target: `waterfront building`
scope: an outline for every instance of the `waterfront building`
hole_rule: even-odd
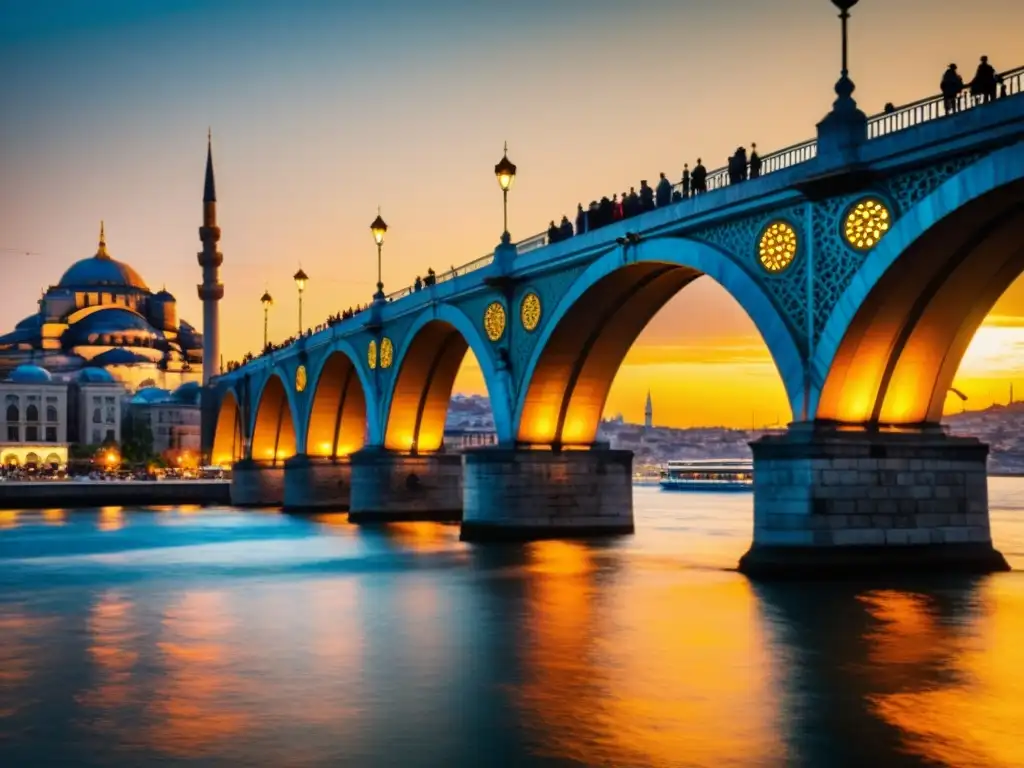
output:
[[[26,466],[59,468],[66,465],[68,457],[68,409],[67,404],[68,388],[66,383],[54,380],[49,372],[37,366],[23,365],[14,369],[0,385],[0,400],[3,404],[3,428],[0,432],[0,460],[4,467],[22,467]]]
[[[89,366],[79,371],[67,385],[69,392],[68,442],[89,445],[99,445],[105,442],[121,442],[123,405],[128,393],[126,386],[107,369]]]
[[[147,425],[153,436],[152,451],[157,454],[187,452],[200,453],[201,427],[200,388],[198,383],[188,382],[172,392],[154,387],[148,387],[140,390],[128,400],[127,409],[133,425]]]
[[[494,445],[498,444],[497,433],[493,428],[482,428],[466,427],[464,428],[446,428],[444,432],[444,445],[446,450],[450,452],[461,452],[467,449]]]

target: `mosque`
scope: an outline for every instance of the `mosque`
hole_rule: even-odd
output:
[[[175,297],[165,290],[153,293],[138,273],[129,264],[113,259],[108,250],[101,222],[98,248],[94,256],[75,262],[40,299],[38,312],[19,322],[13,332],[0,336],[0,378],[24,363],[40,366],[59,379],[71,378],[83,368],[103,368],[132,391],[144,384],[173,388],[190,381],[202,381],[203,338],[192,325],[178,317]]]

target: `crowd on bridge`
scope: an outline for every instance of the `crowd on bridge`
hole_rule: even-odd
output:
[[[709,173],[699,157],[692,171],[686,162],[679,183],[673,184],[662,171],[655,187],[650,186],[647,180],[641,180],[639,190],[631,186],[629,192],[616,193],[591,202],[586,209],[579,202],[574,225],[565,215],[558,224],[552,220],[547,231],[547,242],[556,243],[647,212],[671,205],[707,192]],[[756,149],[756,144],[752,144],[749,156],[745,147],[740,147],[728,158],[725,170],[711,175],[727,178],[729,184],[736,184],[749,179],[757,179],[762,173],[762,160]]]
[[[954,62],[947,67],[939,86],[943,97],[945,113],[950,114],[957,112],[964,108],[994,101],[998,97],[1007,97],[1007,87],[1003,78],[988,61],[988,56],[981,56],[974,78],[966,86]],[[965,89],[969,89],[970,101],[962,105],[961,95]]]

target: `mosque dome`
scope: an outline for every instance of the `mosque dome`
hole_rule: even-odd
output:
[[[127,365],[144,364],[153,362],[148,357],[123,348],[115,348],[99,354],[90,361],[93,366]]]
[[[82,369],[76,376],[77,381],[83,383],[115,383],[114,377],[106,370],[102,368],[90,366]]]
[[[169,391],[156,387],[144,387],[137,392],[132,398],[130,402],[133,404],[149,404],[168,401],[169,395]]]
[[[26,364],[18,366],[12,370],[7,379],[7,381],[14,383],[34,384],[39,383],[47,383],[52,381],[52,375],[45,369],[36,365]]]
[[[101,223],[99,247],[96,254],[92,257],[80,260],[71,266],[64,274],[57,286],[65,288],[79,288],[99,286],[120,287],[128,287],[148,291],[148,288],[139,274],[131,266],[111,258],[106,249],[104,231]]]
[[[75,346],[97,344],[104,335],[128,336],[136,339],[140,337],[155,340],[163,340],[163,334],[152,327],[146,319],[130,309],[114,306],[110,306],[91,313],[75,323],[65,332],[63,339],[66,345]]]
[[[178,387],[171,395],[171,398],[174,402],[187,405],[199,405],[200,402],[201,388],[198,382],[188,382]]]

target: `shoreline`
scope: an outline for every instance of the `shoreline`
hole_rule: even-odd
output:
[[[71,509],[110,506],[157,506],[181,504],[206,506],[215,505],[230,505],[230,482],[225,480],[173,480],[169,481],[91,482],[67,481],[17,481],[0,483],[0,510],[62,508]]]

